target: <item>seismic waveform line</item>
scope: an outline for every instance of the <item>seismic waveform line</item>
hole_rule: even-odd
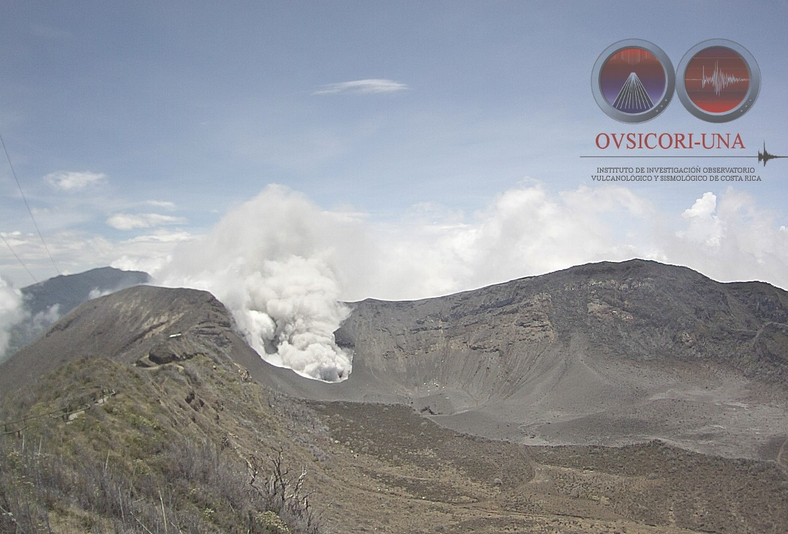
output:
[[[580,158],[599,159],[617,158],[626,159],[674,159],[681,158],[704,159],[710,158],[713,159],[725,159],[729,158],[740,159],[757,159],[759,163],[762,161],[764,168],[768,161],[774,159],[788,159],[787,155],[775,155],[768,152],[764,141],[762,152],[759,150],[757,156],[751,155],[672,155],[646,155],[642,154],[628,155],[581,155]]]
[[[720,96],[723,90],[729,85],[745,81],[749,81],[749,78],[739,78],[733,75],[726,73],[719,68],[719,60],[715,61],[715,66],[714,70],[710,76],[705,76],[705,65],[702,66],[701,87],[703,90],[709,83],[714,89],[715,96]]]
[[[631,72],[616,98],[613,104],[614,108],[627,113],[640,112],[650,110],[654,105],[650,97],[646,91],[641,81],[635,72]]]
[[[784,156],[776,155],[768,153],[764,141],[763,152],[759,151],[758,156],[758,161],[763,163],[764,168],[767,162],[772,159],[781,159],[788,158],[788,156]]]

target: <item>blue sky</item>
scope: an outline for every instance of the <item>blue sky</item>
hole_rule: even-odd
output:
[[[729,132],[741,134],[750,156],[766,141],[770,152],[788,155],[788,30],[788,2],[308,2],[36,2],[9,0],[0,3],[0,130],[24,192],[60,271],[75,272],[101,265],[161,269],[183,248],[216,230],[217,223],[262,194],[353,220],[353,232],[328,235],[331,250],[344,250],[350,235],[375,244],[348,249],[348,254],[378,255],[354,260],[356,264],[387,263],[359,274],[343,262],[334,278],[364,282],[340,284],[339,298],[428,296],[543,272],[581,262],[642,256],[690,266],[720,280],[762,279],[788,288],[788,160],[775,160],[758,169],[761,183],[704,183],[598,184],[589,178],[600,161],[579,158],[598,153],[593,140],[599,132]],[[599,54],[617,40],[641,38],[661,46],[676,67],[686,51],[705,39],[722,38],[740,43],[757,59],[764,82],[753,110],[730,124],[709,124],[690,115],[676,97],[662,116],[640,125],[617,123],[598,109],[590,89],[591,70]],[[6,161],[0,161],[0,233],[38,280],[54,276]],[[34,282],[4,243],[0,243],[0,276],[16,287]],[[275,230],[281,223],[297,234],[299,221],[280,222],[248,209],[243,224]]]

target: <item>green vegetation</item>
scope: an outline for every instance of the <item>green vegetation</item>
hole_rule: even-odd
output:
[[[243,384],[230,369],[200,356],[184,365],[171,365],[152,370],[131,368],[110,360],[88,359],[70,362],[29,394],[30,399],[18,399],[4,408],[0,440],[0,532],[41,533],[59,532],[174,533],[316,533],[320,532],[305,489],[306,470],[291,476],[287,458],[272,432],[252,448],[241,446],[251,441],[239,433],[237,421],[221,421],[221,405],[207,406],[214,380],[219,380],[241,398],[261,406],[259,386]],[[258,409],[257,420],[249,428],[264,428],[266,413]]]

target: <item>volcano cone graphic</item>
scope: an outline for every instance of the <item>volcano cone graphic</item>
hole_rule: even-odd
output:
[[[641,81],[635,72],[631,72],[629,76],[618,94],[613,104],[614,108],[626,113],[636,113],[648,111],[654,106],[652,101],[645,89]]]

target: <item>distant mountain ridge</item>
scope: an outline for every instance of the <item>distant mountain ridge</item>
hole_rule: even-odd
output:
[[[102,267],[71,275],[62,275],[22,288],[25,309],[30,317],[12,330],[8,355],[12,354],[31,341],[58,319],[87,300],[133,286],[149,283],[151,279],[147,273],[139,271],[125,271],[109,267]]]
[[[92,298],[132,286],[149,283],[151,279],[150,275],[141,271],[130,271],[122,270],[111,267],[102,267],[89,270],[81,273],[69,275],[60,275],[47,280],[23,288],[22,292],[29,304],[31,312],[38,313],[55,304],[60,304],[62,314],[66,314],[74,308],[91,297],[91,292],[95,292]]]
[[[459,353],[508,358],[526,352],[541,352],[552,346],[562,346],[569,350],[572,343],[582,337],[591,352],[624,361],[658,362],[662,360],[708,361],[731,366],[750,376],[788,386],[788,292],[761,282],[718,283],[688,268],[664,265],[653,261],[635,260],[620,263],[606,262],[580,266],[540,276],[530,277],[443,297],[414,301],[388,302],[371,299],[353,304],[353,312],[341,327],[337,339],[363,353],[377,353],[376,368],[396,371],[395,356],[421,354],[430,358]],[[375,350],[366,344],[373,339]]]

